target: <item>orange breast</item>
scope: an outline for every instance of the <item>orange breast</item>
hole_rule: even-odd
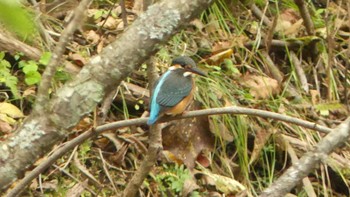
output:
[[[170,115],[175,115],[183,113],[189,105],[193,99],[193,95],[195,88],[193,81],[192,80],[193,87],[192,85],[192,89],[189,95],[187,96],[175,106],[165,111],[165,114]]]

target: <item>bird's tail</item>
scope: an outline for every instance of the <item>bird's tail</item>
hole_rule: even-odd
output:
[[[158,120],[159,116],[159,106],[155,105],[157,106],[154,106],[152,109],[151,107],[150,116],[147,122],[148,125],[152,125]]]
[[[154,118],[150,117],[147,122],[148,125],[152,125],[156,122],[158,118],[156,117],[152,117]]]

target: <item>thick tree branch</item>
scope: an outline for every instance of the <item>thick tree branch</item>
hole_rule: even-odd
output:
[[[4,30],[0,30],[0,51],[7,51],[12,54],[14,55],[19,52],[21,52],[27,57],[33,60],[39,60],[41,55],[41,51],[20,41],[15,38],[9,33]]]
[[[314,150],[307,153],[297,162],[291,167],[269,187],[263,191],[263,193],[259,196],[264,197],[277,197],[284,196],[298,184],[305,177],[316,167],[319,162],[326,159],[328,155],[336,148],[345,143],[348,139],[350,135],[350,118],[349,118],[341,124],[318,143]]]
[[[165,0],[149,7],[149,9],[138,18],[117,40],[106,47],[101,53],[90,60],[73,80],[67,83],[55,93],[49,101],[45,103],[47,107],[46,114],[40,115],[33,113],[26,119],[21,127],[4,141],[0,142],[0,190],[4,190],[10,186],[17,178],[22,177],[27,168],[33,164],[36,160],[51,150],[52,146],[59,142],[66,136],[67,132],[77,124],[81,118],[90,113],[94,108],[102,99],[107,91],[117,87],[122,80],[152,55],[159,50],[159,45],[166,42],[178,31],[211,4],[212,0],[175,1],[169,0]]]
[[[42,172],[54,163],[54,162],[76,146],[81,144],[86,140],[103,132],[109,130],[113,130],[124,127],[146,124],[148,118],[136,118],[138,119],[124,120],[99,126],[94,130],[90,130],[84,133],[79,136],[68,142],[58,149],[43,162],[39,165],[33,170],[12,189],[8,194],[8,196],[14,196],[18,195],[20,191],[30,184],[30,182]],[[212,115],[227,114],[237,114],[257,116],[265,118],[269,118],[286,122],[294,124],[301,126],[321,132],[328,133],[332,131],[332,129],[318,125],[314,123],[288,116],[272,112],[255,109],[246,108],[242,107],[226,107],[222,108],[216,108],[193,111],[188,112],[180,116],[165,118],[161,119],[160,122],[175,120],[185,118],[192,118],[200,116]]]

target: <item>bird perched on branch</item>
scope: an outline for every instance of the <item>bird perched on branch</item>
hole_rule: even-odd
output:
[[[170,115],[175,115],[183,113],[188,106],[191,102],[193,98],[193,94],[195,89],[194,79],[191,77],[195,74],[206,76],[204,72],[197,68],[194,60],[189,57],[185,56],[181,56],[174,59],[173,60],[167,72],[164,73],[155,83],[153,88],[150,106],[150,116],[147,125],[153,125],[163,114]]]

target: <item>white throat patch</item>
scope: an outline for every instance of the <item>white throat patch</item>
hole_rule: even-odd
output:
[[[183,75],[185,77],[192,76],[195,75],[191,72],[184,72]]]

